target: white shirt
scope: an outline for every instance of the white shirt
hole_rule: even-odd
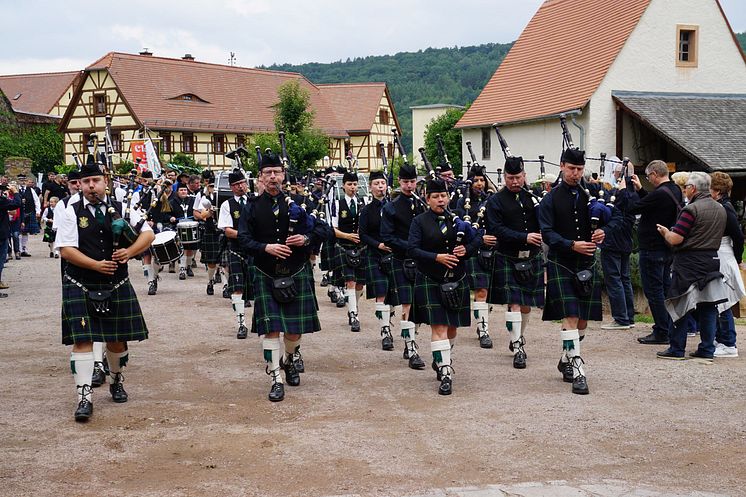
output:
[[[55,207],[54,212],[53,229],[57,231],[58,227],[59,220],[63,216],[62,211],[70,206],[70,205],[80,201],[80,194],[76,193],[70,197],[66,206],[64,200],[60,199]]]
[[[230,210],[230,203],[226,200],[221,204],[219,216],[218,221],[218,228],[221,229],[229,228],[233,228],[233,216]],[[245,205],[248,201],[248,196],[242,196],[244,197],[234,195],[233,197],[236,201],[240,203],[242,197]]]
[[[75,210],[76,203],[71,200],[67,207],[60,210],[55,209],[55,221],[57,224],[57,233],[55,241],[56,248],[65,247],[78,247],[78,220]],[[141,218],[139,211],[133,210],[130,213],[130,218],[129,223],[134,228],[139,222]],[[96,207],[92,204],[82,195],[83,208],[89,209],[89,212],[95,216],[95,211]],[[140,232],[153,231],[148,223],[143,223]],[[124,215],[125,206],[123,204],[120,215]],[[61,201],[58,205],[64,205]]]
[[[338,224],[340,211],[340,204],[338,200],[334,200],[335,208],[335,215],[330,217],[332,224],[333,228],[338,228]],[[345,194],[344,196],[345,202],[347,203],[348,209],[355,202],[356,214],[359,217],[361,208],[358,207],[357,198],[350,197]],[[365,204],[365,199],[363,199],[363,204]]]

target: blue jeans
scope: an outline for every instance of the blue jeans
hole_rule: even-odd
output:
[[[652,330],[654,336],[659,339],[667,340],[673,327],[671,318],[664,305],[665,293],[670,284],[670,276],[671,260],[669,252],[665,250],[639,250],[639,262],[640,274],[644,293],[648,301],[654,324]]]
[[[13,247],[12,247],[14,250],[16,254],[20,254],[21,250],[20,241],[20,232],[18,231],[11,231],[10,236],[9,243],[12,243]],[[12,256],[12,251],[9,247],[9,251]]]
[[[0,242],[0,282],[2,279],[2,273],[6,260],[8,252],[8,245],[9,239],[2,239]]]
[[[713,356],[715,349],[714,343],[718,317],[717,306],[712,303],[702,303],[697,305],[696,309],[698,326],[700,335],[700,343],[697,350],[701,354],[709,357]],[[676,322],[669,337],[670,349],[675,354],[683,357],[685,353],[688,327],[686,316]]]
[[[633,293],[630,274],[630,255],[631,254],[601,249],[601,262],[604,275],[604,280],[610,303],[612,316],[617,323],[624,325],[629,325],[634,323],[634,306]]]
[[[730,308],[719,315],[719,318],[717,323],[716,340],[726,346],[731,347],[736,346],[736,332],[733,314]]]

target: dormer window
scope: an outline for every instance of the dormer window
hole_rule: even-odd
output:
[[[210,103],[202,98],[192,93],[185,93],[169,99],[172,100],[183,101],[187,102]]]
[[[699,43],[698,36],[698,26],[694,25],[677,25],[677,58],[676,65],[679,67],[697,67],[698,63],[698,47]]]

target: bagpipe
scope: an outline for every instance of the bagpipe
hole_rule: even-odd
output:
[[[384,179],[386,180],[387,185],[385,193],[385,199],[388,201],[391,197],[391,193],[393,185],[393,172],[389,169],[388,159],[386,155],[386,147],[383,142],[379,141],[378,143],[382,160],[383,168]]]
[[[293,200],[288,191],[285,198],[288,206],[289,220],[288,235],[292,236],[295,234],[305,235],[313,230],[316,221],[307,213],[306,209],[298,205]],[[280,131],[278,135],[281,147],[281,158],[285,172],[289,169],[290,163],[288,158],[284,131]],[[267,148],[266,152],[271,150]]]

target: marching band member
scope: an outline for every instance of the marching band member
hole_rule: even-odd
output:
[[[154,225],[152,220],[147,218],[149,215],[149,210],[156,194],[154,186],[153,173],[148,170],[142,172],[138,181],[141,188],[132,194],[132,206],[138,206],[142,212],[140,215],[146,217],[145,221],[153,228]],[[153,264],[152,255],[148,247],[141,255],[144,274],[148,282],[148,295],[156,295],[157,291],[157,284],[158,276]]]
[[[93,342],[105,342],[110,371],[109,382],[113,401],[117,403],[127,402],[128,396],[123,387],[122,370],[128,362],[127,342],[147,339],[148,331],[134,289],[129,281],[127,264],[128,260],[144,250],[152,243],[154,236],[149,225],[143,224],[140,234],[129,248],[117,248],[119,241],[114,239],[112,228],[113,216],[99,199],[107,202],[105,177],[96,165],[85,165],[81,173],[83,187],[80,200],[58,211],[56,244],[67,263],[62,291],[63,325],[62,344],[72,345],[71,368],[78,394],[78,406],[75,413],[76,422],[88,421],[93,411],[91,388],[94,365]],[[135,226],[140,218],[138,211],[132,211],[130,223]],[[123,214],[124,210],[121,203],[112,200],[112,208]]]
[[[55,234],[55,230],[53,229],[54,219],[54,210],[59,200],[56,196],[49,199],[49,206],[45,208],[41,216],[41,223],[43,227],[43,242],[47,243],[49,247],[49,258],[59,258],[59,250],[54,246]]]
[[[248,329],[245,325],[245,305],[252,297],[252,274],[250,270],[251,258],[240,246],[238,238],[239,219],[244,208],[249,202],[247,195],[248,187],[246,179],[239,169],[229,174],[229,182],[233,196],[221,204],[217,228],[223,230],[224,234],[228,241],[227,257],[229,269],[228,290],[231,295],[231,302],[238,324],[237,339],[246,339],[248,335]]]
[[[491,269],[489,265],[492,261],[491,256],[484,261],[472,256],[466,261],[467,275],[469,286],[474,293],[473,312],[478,325],[476,330],[481,348],[492,348],[493,344],[489,332],[489,306],[487,302],[487,295],[490,284]],[[471,223],[479,222],[479,212],[487,200],[486,187],[486,179],[484,167],[479,165],[473,165],[468,172],[468,178],[470,185],[467,195],[458,200],[455,212],[464,220],[469,219]],[[493,249],[496,243],[496,238],[492,235],[483,235],[483,249],[489,252]]]
[[[360,212],[364,206],[363,200],[358,198],[357,194],[358,186],[358,178],[356,173],[349,171],[345,171],[343,178],[344,199],[335,200],[336,210],[336,215],[331,218],[337,241],[335,270],[334,268],[336,285],[343,290],[340,297],[346,302],[347,308],[348,323],[352,332],[360,332],[357,303],[361,297],[365,281],[365,268],[363,264],[364,250],[365,246],[360,243],[360,238],[358,233]]]
[[[418,353],[415,338],[415,323],[409,319],[413,298],[414,282],[416,274],[416,262],[407,257],[408,242],[410,226],[413,219],[424,211],[418,199],[414,198],[417,179],[417,173],[415,168],[406,164],[400,167],[398,175],[401,193],[392,201],[387,203],[382,209],[381,226],[381,237],[384,244],[392,249],[393,256],[389,280],[388,294],[385,303],[392,306],[402,305],[401,328],[401,335],[405,342],[404,358],[408,360],[410,369],[422,369],[426,366]]]
[[[313,229],[305,234],[293,234],[294,224],[300,220],[291,216],[291,207],[282,191],[284,172],[282,159],[270,151],[264,153],[258,169],[266,190],[260,196],[245,206],[240,217],[238,239],[241,248],[253,255],[256,268],[255,277],[253,281],[256,299],[252,321],[252,331],[262,337],[263,356],[267,364],[266,371],[271,377],[272,384],[268,397],[270,401],[276,402],[284,400],[284,385],[280,370],[285,370],[285,379],[290,386],[299,386],[300,376],[296,364],[300,357],[300,340],[303,334],[312,333],[321,329],[314,290],[313,278],[309,261],[313,244],[325,235],[326,226],[306,215],[306,221],[313,221]],[[280,333],[284,333],[285,354],[281,359]]]
[[[481,237],[471,225],[462,221],[456,226],[448,211],[449,196],[444,182],[437,179],[429,179],[426,188],[426,198],[429,210],[415,217],[411,224],[409,234],[408,255],[416,261],[418,271],[416,277],[412,320],[418,324],[425,323],[431,326],[431,345],[434,367],[441,382],[438,391],[441,395],[451,395],[453,370],[451,360],[451,348],[455,341],[458,326],[470,326],[469,295],[465,259],[472,256],[482,243]]]
[[[216,281],[217,264],[220,258],[220,231],[217,226],[214,213],[217,202],[217,193],[215,190],[215,181],[214,174],[210,174],[206,180],[207,184],[204,190],[196,196],[193,212],[194,218],[200,221],[201,227],[200,247],[201,257],[201,263],[207,264],[208,282],[206,290],[207,295],[214,295],[214,285]]]
[[[539,206],[539,217],[542,239],[549,247],[547,259],[547,287],[542,320],[547,321],[562,320],[561,336],[563,352],[558,366],[564,381],[572,383],[572,392],[581,395],[589,393],[579,344],[584,336],[588,320],[602,320],[600,276],[595,269],[594,256],[598,244],[602,243],[605,237],[605,231],[613,227],[611,223],[592,231],[588,205],[588,194],[579,186],[585,167],[585,152],[576,148],[566,148],[562,155],[561,162],[562,182],[545,196]]]
[[[179,184],[176,192],[176,196],[170,200],[171,214],[169,220],[174,229],[180,220],[193,220],[193,197],[189,197],[189,192],[188,187],[184,184]],[[185,280],[187,276],[194,277],[192,266],[192,262],[195,250],[184,247],[184,252],[179,261],[179,280]]]
[[[20,231],[21,253],[21,257],[30,257],[27,247],[29,234],[34,235],[38,234],[40,226],[37,221],[41,214],[41,204],[37,191],[33,189],[34,183],[33,177],[27,180],[26,175],[22,173],[17,176],[19,186],[18,193],[21,198],[22,205],[21,212],[21,227]]]
[[[394,345],[390,325],[391,314],[389,305],[384,302],[388,289],[388,275],[382,271],[382,258],[391,253],[391,248],[381,241],[380,229],[381,225],[381,211],[386,202],[387,181],[382,171],[372,171],[369,176],[370,190],[373,198],[362,210],[360,215],[359,238],[367,247],[366,256],[366,298],[375,300],[375,314],[379,324],[383,350],[394,350]]]
[[[533,198],[525,188],[526,177],[522,157],[508,157],[506,161],[504,171],[505,187],[491,196],[487,203],[486,217],[487,223],[487,233],[496,237],[499,242],[499,250],[495,253],[491,285],[488,298],[490,304],[507,305],[505,320],[509,336],[509,350],[513,352],[513,367],[519,369],[526,368],[525,333],[529,323],[531,307],[544,307],[544,277],[542,241],[536,209]]]

